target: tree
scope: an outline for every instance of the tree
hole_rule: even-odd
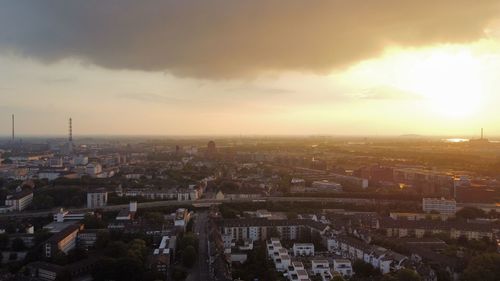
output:
[[[135,239],[130,242],[129,241],[128,247],[127,256],[141,261],[143,263],[145,260],[147,250],[146,243],[144,240],[140,239]]]
[[[104,251],[104,254],[107,256],[117,258],[121,257],[125,257],[127,254],[128,249],[127,244],[121,241],[113,241],[108,244],[108,245]]]
[[[421,279],[420,275],[416,272],[410,269],[402,268],[404,269],[400,269],[396,274],[397,280],[400,281],[421,281]]]
[[[115,272],[116,276],[116,280],[129,280],[133,281],[138,280],[136,281],[142,280],[142,275],[144,271],[143,265],[141,261],[134,258],[129,257],[125,257],[116,260]]]
[[[191,232],[188,232],[184,234],[179,244],[179,249],[181,249],[181,250],[187,247],[188,246],[192,246],[196,249],[198,248],[199,242],[198,244],[198,239],[195,234]]]
[[[179,281],[180,280],[184,280],[187,276],[187,272],[182,268],[178,266],[177,266],[173,268],[172,272],[172,276],[173,280]]]
[[[9,241],[9,239],[8,234],[5,233],[1,233],[0,236],[0,250],[5,250],[7,248]]]
[[[84,259],[88,257],[88,254],[86,250],[80,247],[77,247],[69,251],[67,257],[68,257],[68,261],[69,263],[73,263]]]
[[[63,252],[59,250],[57,251],[52,256],[52,262],[59,265],[64,265],[68,264],[68,259],[67,255]]]
[[[494,281],[499,279],[500,273],[500,254],[493,253],[489,253],[474,257],[469,263],[464,272],[462,280],[465,281]]]
[[[345,279],[340,275],[336,275],[330,280],[333,281],[345,281]]]
[[[376,275],[377,271],[372,265],[361,260],[356,260],[353,264],[353,270],[358,277],[369,277],[375,275]]]
[[[102,257],[99,261],[92,272],[92,276],[94,280],[98,281],[111,280],[115,279],[115,267],[116,263],[114,259],[106,257]]]
[[[12,242],[12,250],[15,251],[22,251],[26,249],[26,247],[24,241],[20,238],[15,238]]]
[[[487,217],[486,213],[481,209],[480,209],[473,207],[464,207],[456,213],[456,217],[466,219],[471,219],[482,218]]]
[[[35,244],[39,244],[43,242],[49,238],[52,234],[46,229],[42,229],[40,230],[35,232],[34,236]]]
[[[384,275],[381,281],[421,281],[421,279],[420,275],[416,272],[410,269],[403,268],[396,272],[392,272],[388,274]]]
[[[187,267],[192,267],[196,261],[196,256],[197,254],[195,249],[193,246],[189,245],[183,250],[182,255],[182,264]]]
[[[105,226],[104,222],[96,216],[94,215],[87,214],[84,219],[83,221],[83,225],[84,223],[86,229],[97,229],[104,228]]]
[[[56,278],[55,281],[71,281],[72,279],[71,275],[69,271],[65,269],[64,269],[59,272],[58,273]]]
[[[97,235],[96,243],[94,245],[95,248],[98,249],[105,249],[108,244],[110,240],[110,236],[109,232],[98,232]]]

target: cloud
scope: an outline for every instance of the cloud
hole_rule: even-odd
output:
[[[360,93],[356,95],[359,99],[378,100],[421,100],[422,96],[414,93],[405,91],[400,89],[389,86],[380,86],[376,87],[365,89]]]
[[[158,94],[150,93],[124,93],[116,95],[116,97],[122,99],[126,99],[144,102],[156,103],[175,104],[185,104],[189,103],[189,101],[168,96]]]
[[[0,10],[0,49],[35,58],[48,63],[71,57],[111,69],[126,69],[146,71],[165,71],[178,76],[211,79],[226,79],[254,77],[265,72],[298,71],[322,73],[379,55],[387,45],[418,46],[439,43],[468,42],[482,37],[489,22],[498,17],[500,1],[496,0],[471,1],[467,0],[427,0],[413,1],[391,0],[309,0],[222,0],[142,1],[128,0],[40,1],[4,1]]]

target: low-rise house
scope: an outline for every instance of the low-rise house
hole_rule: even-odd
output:
[[[294,256],[314,256],[315,252],[314,248],[314,244],[310,243],[294,243],[293,246],[293,252]]]
[[[348,277],[352,276],[353,273],[351,261],[347,259],[334,259],[333,262],[333,271],[338,273],[342,276],[344,277]]]
[[[302,262],[294,261],[288,268],[288,279],[291,281],[310,281],[308,274]]]
[[[269,258],[273,260],[275,267],[277,271],[282,272],[286,271],[291,264],[291,259],[286,249],[282,247],[281,243],[278,238],[271,238],[266,244],[266,248],[268,255]]]
[[[330,281],[333,277],[332,273],[331,273],[329,264],[328,260],[324,259],[312,259],[311,262],[311,270],[314,275],[317,275],[321,277],[322,281]]]

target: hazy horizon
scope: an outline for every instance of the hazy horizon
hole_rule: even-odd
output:
[[[65,135],[69,116],[74,119],[75,134],[112,135],[396,135],[409,134],[478,137],[480,128],[484,127],[488,136],[500,135],[498,105],[500,101],[500,2],[492,0],[477,3],[465,0],[421,1],[319,1],[313,4],[300,1],[204,1],[194,0],[139,3],[127,1],[73,3],[65,1],[50,5],[46,0],[28,4],[6,0],[0,12],[0,133],[9,136],[11,124],[10,114],[16,114],[16,131],[21,135]]]

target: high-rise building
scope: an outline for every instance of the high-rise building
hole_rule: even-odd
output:
[[[212,140],[208,142],[207,147],[207,153],[206,151],[207,157],[212,158],[216,155],[217,151],[215,142]]]
[[[423,206],[423,211],[427,213],[429,213],[433,211],[437,212],[441,214],[454,215],[456,212],[456,201],[443,198],[423,198],[422,204]]]
[[[108,194],[106,193],[108,192],[103,189],[99,189],[91,192],[87,192],[87,208],[91,209],[104,207],[107,203]]]

